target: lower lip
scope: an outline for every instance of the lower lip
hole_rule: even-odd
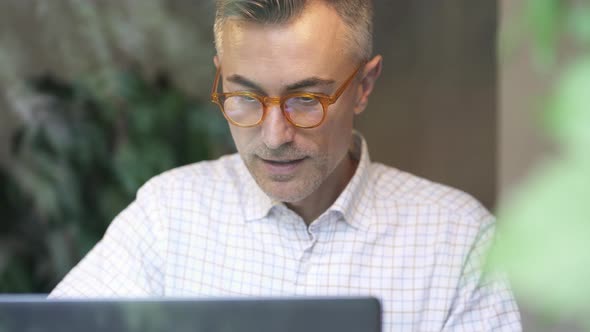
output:
[[[265,160],[262,160],[267,171],[273,174],[279,174],[284,175],[293,173],[303,162],[306,158],[286,163],[281,163],[273,162]]]

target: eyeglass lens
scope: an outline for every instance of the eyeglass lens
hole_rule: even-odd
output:
[[[297,96],[287,99],[281,106],[289,120],[298,126],[309,127],[314,126],[321,122],[323,117],[323,106],[319,100],[311,96]],[[257,99],[250,96],[237,95],[226,98],[224,104],[224,111],[229,118],[236,123],[247,126],[256,124],[260,121],[264,113],[263,104]]]

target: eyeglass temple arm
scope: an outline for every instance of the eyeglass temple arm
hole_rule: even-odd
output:
[[[213,85],[211,93],[211,97],[212,101],[216,101],[215,102],[219,100],[217,92],[219,79],[220,77],[220,69],[218,66],[216,73],[215,79]]]
[[[353,73],[341,86],[335,93],[334,95],[330,97],[330,103],[334,103],[346,89],[348,86],[356,76],[360,70],[364,65],[364,63],[361,63],[358,67]]]

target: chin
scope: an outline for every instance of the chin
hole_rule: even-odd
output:
[[[287,203],[295,203],[299,202],[308,197],[310,193],[298,191],[289,191],[279,190],[267,188],[262,188],[265,193],[273,200],[282,202]]]
[[[296,203],[302,201],[314,192],[317,186],[302,183],[284,182],[273,182],[269,183],[259,183],[260,188],[272,199],[278,201],[288,203]]]

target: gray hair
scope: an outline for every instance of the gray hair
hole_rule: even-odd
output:
[[[221,56],[222,44],[222,30],[227,18],[232,17],[262,24],[285,24],[300,16],[310,0],[216,0],[216,6],[217,10],[214,27],[215,45],[217,51]],[[372,0],[321,0],[330,7],[334,8],[342,19],[349,32],[345,37],[352,54],[362,60],[368,60],[372,54],[372,45],[373,9]]]

